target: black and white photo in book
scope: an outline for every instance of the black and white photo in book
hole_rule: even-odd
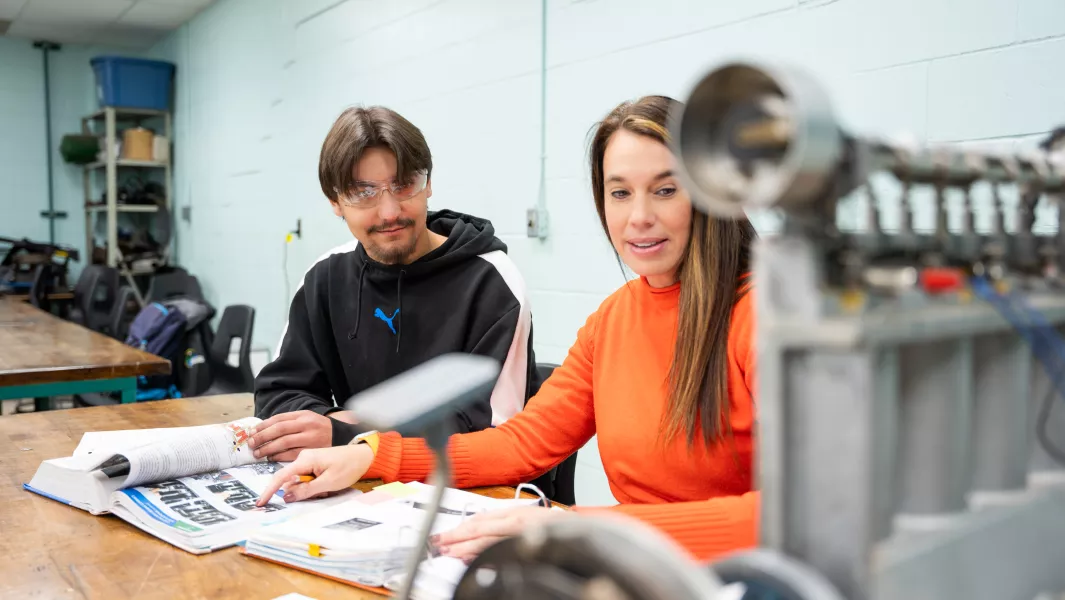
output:
[[[250,469],[257,475],[272,475],[282,469],[285,465],[278,462],[259,462],[246,465],[239,468]]]
[[[224,501],[227,506],[245,512],[251,511],[272,512],[285,509],[287,505],[270,503],[258,508],[255,503],[259,498],[258,494],[236,479],[219,482],[205,487],[208,491]]]
[[[210,526],[236,520],[236,518],[221,511],[206,501],[202,499],[192,490],[182,482],[177,480],[173,480],[141,486],[146,491],[157,496],[160,502],[173,512],[200,526]]]
[[[329,525],[324,526],[325,529],[333,529],[347,531],[359,531],[382,524],[380,522],[362,518],[356,517],[344,521]]]
[[[225,481],[233,479],[233,477],[228,471],[222,470],[224,471],[216,471],[190,476],[189,479],[202,482],[210,482]]]

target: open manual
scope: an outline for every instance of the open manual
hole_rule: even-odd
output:
[[[281,464],[255,459],[246,442],[249,430],[261,421],[255,417],[209,426],[86,433],[72,457],[44,460],[25,489],[97,515],[111,513],[152,535],[194,554],[201,554],[242,542],[250,531],[266,523],[280,522],[298,514],[342,502],[358,493],[353,490],[328,498],[288,505],[278,496],[262,507],[254,506],[257,499]]]
[[[400,583],[406,558],[416,542],[431,502],[433,486],[414,482],[383,485],[349,502],[306,513],[282,523],[264,526],[249,534],[243,553],[361,587],[396,589]],[[433,526],[433,534],[455,528],[471,514],[516,506],[535,505],[539,500],[520,499],[508,500],[490,498],[451,488],[446,491]],[[419,599],[451,598],[454,589],[465,570],[463,563],[457,559],[439,556],[422,562],[414,594]]]

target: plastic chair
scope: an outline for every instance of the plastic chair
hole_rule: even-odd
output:
[[[52,288],[52,271],[50,263],[40,263],[35,269],[30,291],[30,295],[29,300],[32,305],[44,311],[51,312],[51,304],[49,298],[49,294]]]
[[[254,308],[244,305],[233,305],[225,307],[207,356],[211,377],[211,384],[203,395],[212,395],[242,393],[249,393],[253,391],[254,379],[250,363],[250,356],[255,312]],[[240,338],[237,367],[230,365],[228,359],[233,338]]]
[[[75,286],[73,305],[70,315],[70,320],[95,331],[111,334],[112,315],[117,298],[120,284],[120,274],[116,269],[101,265],[89,265],[82,272]]]
[[[575,475],[578,452],[574,452],[550,471],[530,482],[542,490],[548,499],[568,506],[575,504]],[[539,392],[539,388],[551,375],[558,365],[549,363],[537,363],[536,368],[538,382],[533,391],[533,396]]]
[[[120,341],[125,341],[129,330],[130,325],[139,307],[133,311],[128,310],[131,302],[136,303],[136,293],[131,287],[125,286],[120,288],[117,294],[108,318],[109,319],[108,332],[112,337]]]
[[[131,312],[127,309],[131,301],[135,303],[136,295],[134,290],[126,285],[118,290],[110,313],[108,317],[107,334],[120,341],[124,341],[128,333],[129,326],[136,314],[136,310]],[[73,395],[74,407],[106,406],[121,404],[119,396],[114,393],[91,392]]]
[[[198,301],[205,302],[203,293],[197,278],[181,268],[175,268],[171,271],[154,275],[151,280],[145,302],[160,302],[179,297],[187,297]]]

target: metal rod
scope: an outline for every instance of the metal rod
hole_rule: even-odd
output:
[[[47,188],[48,192],[49,228],[49,242],[55,244],[54,190],[53,179],[52,150],[51,146],[52,140],[49,63],[49,48],[45,45],[42,50],[43,59],[46,137]]]
[[[912,183],[937,184],[952,187],[962,187],[980,181],[1004,183],[1008,182],[1032,186],[1044,192],[1056,192],[1065,191],[1065,176],[1053,167],[1046,156],[998,155],[975,151],[939,147],[907,148],[882,142],[859,142],[868,144],[872,161],[872,170],[883,170],[891,172],[901,179]]]
[[[55,221],[56,217],[54,201],[53,169],[52,152],[51,104],[50,87],[50,75],[49,52],[53,50],[59,50],[60,46],[52,42],[44,41],[37,41],[32,46],[41,49],[43,61],[44,97],[46,135],[47,194],[48,204],[49,238],[49,243],[55,244]]]
[[[547,0],[541,0],[541,31],[540,84],[540,184],[539,208],[546,209],[545,176],[546,150],[547,82],[547,41],[548,11]]]
[[[106,195],[107,233],[106,266],[117,267],[119,257],[117,227],[117,169],[116,112],[114,107],[105,107]]]
[[[446,487],[450,484],[449,469],[446,447],[441,451],[436,452],[436,466],[432,480],[434,488],[432,500],[425,520],[420,531],[414,547],[407,557],[403,582],[399,592],[396,596],[398,600],[409,600],[420,564],[427,554],[428,542],[434,522],[443,498]]]

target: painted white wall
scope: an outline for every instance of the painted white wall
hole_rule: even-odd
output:
[[[48,241],[48,221],[39,214],[47,208],[47,152],[52,152],[55,209],[68,212],[68,218],[56,221],[56,241],[85,251],[85,221],[81,167],[65,164],[59,153],[60,140],[68,133],[80,133],[81,118],[97,109],[94,79],[90,61],[94,56],[131,53],[106,48],[68,45],[50,54],[50,62],[52,141],[46,145],[43,62],[41,51],[32,47],[31,41],[0,36],[0,183],[0,236],[20,238],[25,237],[40,241]],[[87,261],[84,255],[80,263],[72,263],[72,271],[76,274]]]
[[[47,221],[38,214],[47,208],[47,185],[45,131],[45,119],[43,105],[43,81],[40,51],[33,49],[29,42],[0,37],[0,131],[5,132],[0,138],[0,177],[9,182],[0,193],[0,205],[3,215],[0,219],[0,234],[9,237],[30,237],[36,239],[47,239],[48,233]]]
[[[214,304],[248,303],[258,308],[255,345],[274,345],[284,321],[288,294],[314,257],[351,236],[330,211],[316,184],[317,151],[330,123],[345,106],[385,104],[404,114],[425,131],[435,159],[433,204],[491,218],[532,289],[537,359],[560,363],[587,315],[624,281],[594,214],[585,159],[587,135],[594,122],[620,101],[652,92],[680,97],[708,65],[735,55],[783,59],[809,69],[825,84],[844,123],[858,130],[881,133],[907,129],[920,140],[1025,145],[1065,119],[1065,83],[1058,68],[1065,53],[1065,4],[1058,0],[745,0],[741,2],[678,0],[549,0],[547,27],[547,198],[552,234],[545,242],[524,238],[524,213],[536,202],[539,163],[541,2],[470,0],[221,0],[154,49],[152,54],[178,62],[176,124],[177,205],[193,207],[190,223],[180,223],[180,260],[200,277]],[[581,452],[577,497],[582,504],[611,503],[594,442]],[[300,218],[305,236],[283,250],[283,238]],[[775,222],[763,215],[756,224],[765,231]],[[843,221],[857,222],[856,206]]]

